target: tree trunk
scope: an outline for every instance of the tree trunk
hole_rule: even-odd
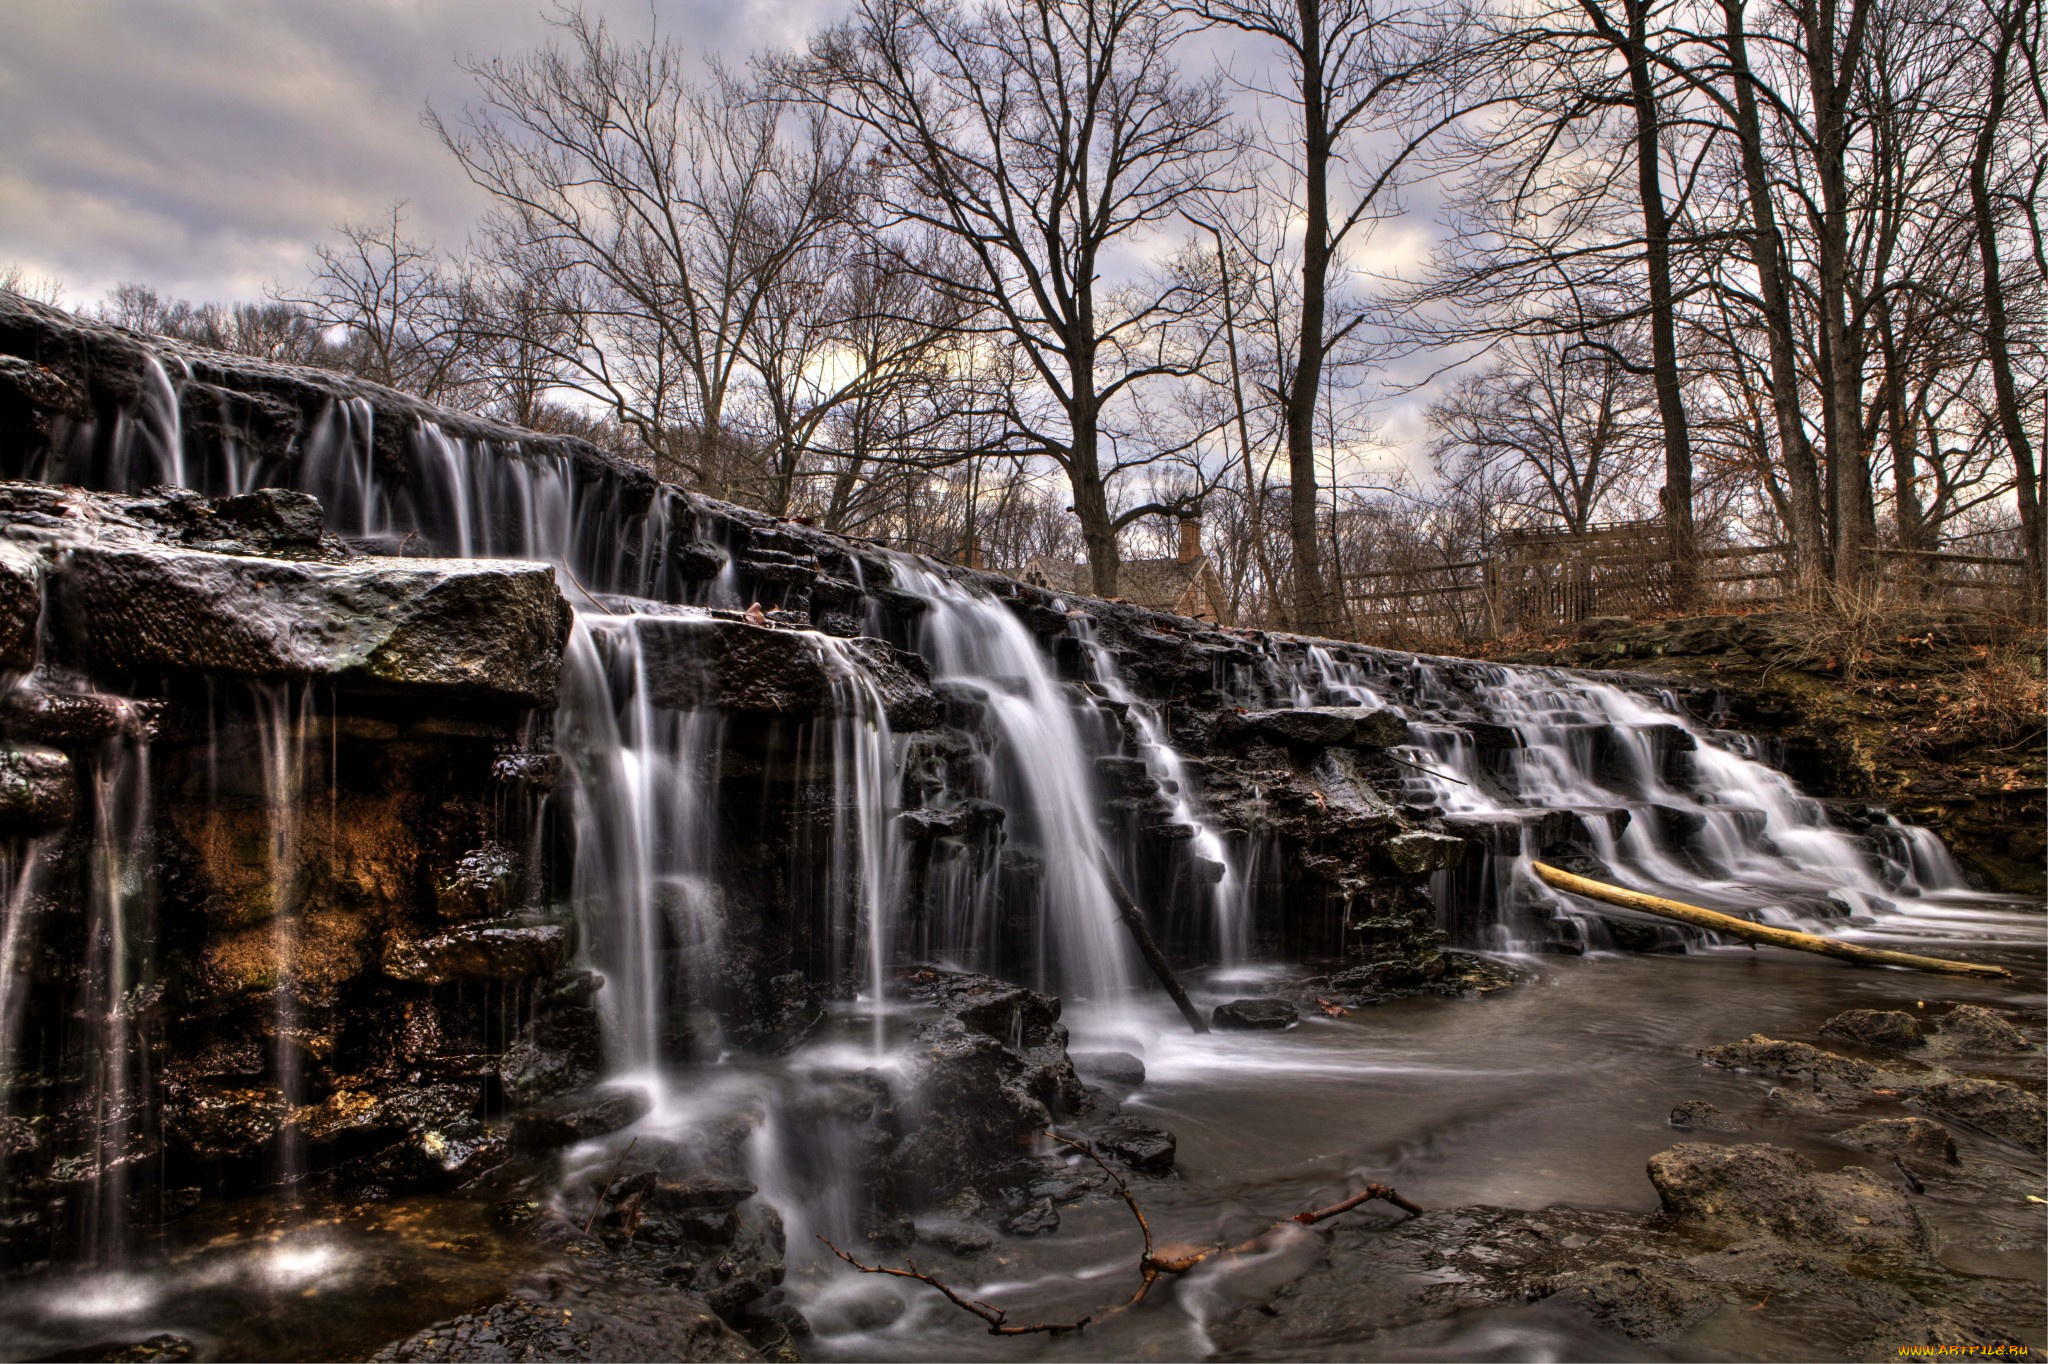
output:
[[[1067,458],[1074,511],[1079,521],[1091,574],[1091,592],[1100,597],[1116,597],[1119,590],[1119,559],[1116,533],[1108,504],[1106,487],[1100,471],[1093,409],[1083,402],[1073,404],[1071,443]]]
[[[1628,35],[1626,57],[1636,122],[1636,153],[1638,188],[1643,217],[1650,306],[1653,376],[1665,447],[1665,483],[1661,496],[1670,537],[1672,605],[1686,608],[1695,596],[1697,564],[1692,485],[1693,462],[1678,363],[1671,264],[1670,220],[1663,200],[1659,156],[1661,115],[1647,47],[1646,20],[1647,0],[1625,0]]]
[[[1303,115],[1304,221],[1302,247],[1302,287],[1297,358],[1285,404],[1291,497],[1290,530],[1294,560],[1294,628],[1309,633],[1325,633],[1331,625],[1323,576],[1317,523],[1318,473],[1316,465],[1315,421],[1324,365],[1328,278],[1331,259],[1328,190],[1331,143],[1323,70],[1321,0],[1297,0],[1301,40],[1301,104]]]
[[[1770,189],[1772,170],[1765,157],[1752,72],[1748,63],[1743,0],[1722,0],[1735,101],[1738,141],[1751,216],[1750,253],[1758,279],[1769,354],[1769,389],[1781,460],[1785,468],[1789,517],[1787,532],[1793,551],[1795,579],[1809,588],[1824,570],[1825,550],[1824,512],[1815,456],[1805,430],[1801,408],[1798,359],[1787,282],[1789,276]]]
[[[1858,65],[1870,0],[1853,0],[1847,35],[1839,34],[1837,0],[1804,0],[1801,10],[1815,129],[1815,164],[1822,209],[1818,235],[1821,374],[1833,577],[1841,587],[1860,588],[1868,572],[1875,536],[1868,448],[1863,438],[1861,384],[1863,361],[1860,326],[1852,319],[1850,219],[1851,187],[1847,163],[1849,78]]]
[[[2022,532],[2029,616],[2039,620],[2048,591],[2048,578],[2044,578],[2044,551],[2041,489],[2034,452],[2024,425],[2013,370],[1995,216],[1990,187],[1990,171],[2007,92],[2007,68],[2021,18],[2023,0],[2014,0],[2012,10],[1998,12],[1999,29],[1985,114],[1976,142],[1970,170],[1970,189],[1984,288],[1985,335],[1993,379],[1999,427],[2014,464],[2016,497]]]

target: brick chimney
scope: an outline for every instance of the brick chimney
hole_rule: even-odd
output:
[[[1193,563],[1202,557],[1201,536],[1202,522],[1199,514],[1182,514],[1179,519],[1179,543],[1178,562],[1184,565]]]

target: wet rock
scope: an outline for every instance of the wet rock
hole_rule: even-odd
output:
[[[1911,1015],[1897,1011],[1878,1011],[1867,1009],[1854,1009],[1832,1016],[1821,1027],[1822,1035],[1877,1048],[1901,1050],[1922,1046],[1926,1042],[1918,1021]]]
[[[1910,1103],[1940,1117],[2021,1146],[2040,1155],[2048,1145],[2044,1139],[2044,1122],[2048,1122],[2042,1096],[2012,1084],[1979,1078],[1949,1077],[1913,1087]]]
[[[198,1346],[190,1339],[168,1332],[162,1332],[141,1340],[121,1343],[100,1343],[65,1352],[60,1356],[45,1356],[70,1361],[83,1361],[92,1364],[179,1364],[199,1358]]]
[[[1996,1012],[1978,1005],[1962,1004],[1932,1022],[1939,1050],[1952,1053],[1959,1052],[2007,1053],[2028,1050],[2032,1046],[2025,1034]]]
[[[1056,1231],[1061,1223],[1060,1215],[1049,1198],[1043,1198],[1028,1204],[1004,1220],[1003,1229],[1011,1235],[1027,1238]]]
[[[520,862],[509,850],[494,844],[464,853],[447,873],[437,879],[435,886],[436,909],[448,918],[481,918],[505,913],[511,906],[518,887]]]
[[[751,1361],[762,1357],[716,1315],[703,1298],[618,1265],[585,1263],[558,1267],[494,1305],[439,1322],[372,1355],[373,1360],[425,1364],[467,1364],[471,1361],[561,1360],[566,1361]]]
[[[1142,1085],[1146,1077],[1146,1067],[1141,1059],[1129,1053],[1120,1051],[1082,1051],[1070,1053],[1070,1058],[1077,1072],[1084,1078],[1092,1081],[1132,1088]]]
[[[955,1256],[966,1258],[985,1253],[996,1246],[998,1238],[994,1230],[978,1222],[956,1217],[929,1217],[914,1219],[918,1243],[935,1246]]]
[[[97,675],[115,677],[169,670],[255,678],[321,677],[357,687],[442,691],[541,706],[552,702],[570,614],[546,565],[480,560],[379,560],[337,564],[237,557],[159,546],[75,545],[54,592],[69,655]]]
[[[759,1189],[752,1181],[737,1175],[709,1171],[697,1173],[678,1181],[653,1183],[649,1190],[649,1200],[657,1206],[678,1211],[714,1209],[728,1210],[755,1196]]]
[[[1225,713],[1219,721],[1218,738],[1226,742],[1255,738],[1299,748],[1338,747],[1381,748],[1399,745],[1408,739],[1407,722],[1396,712],[1382,708],[1351,706],[1323,706]]]
[[[1676,1336],[1710,1316],[1723,1303],[1722,1293],[1659,1266],[1609,1263],[1539,1281],[1532,1295],[1570,1303],[1587,1312],[1600,1326],[1637,1340],[1660,1340]]]
[[[76,785],[69,756],[52,749],[0,747],[0,834],[30,836],[49,832],[69,824],[74,812]]]
[[[922,660],[875,639],[828,640],[806,631],[770,627],[679,609],[636,617],[648,693],[655,705],[683,709],[711,706],[734,712],[772,716],[802,716],[833,710],[858,686],[857,674],[871,685],[893,730],[925,730],[938,722],[940,707]]]
[[[23,547],[0,541],[0,672],[27,672],[34,666],[37,654],[37,629],[43,606],[39,557]]]
[[[289,555],[310,555],[322,552],[325,527],[325,513],[317,498],[292,489],[264,488],[244,494],[211,499],[205,505],[202,521],[187,531],[187,539],[197,542],[216,539],[233,541],[262,553]]]
[[[383,948],[382,968],[391,978],[416,984],[439,985],[462,979],[508,981],[549,974],[564,960],[568,949],[568,931],[559,924],[504,924],[468,926],[419,940],[394,935]]]
[[[140,702],[87,690],[56,690],[34,685],[30,684],[0,695],[0,734],[29,745],[73,749],[91,748],[120,734],[149,735],[160,713],[162,705]]]
[[[1475,747],[1482,751],[1507,751],[1526,747],[1519,732],[1510,726],[1484,721],[1462,721],[1459,725],[1471,738]]]
[[[904,811],[897,816],[897,825],[904,839],[922,841],[946,837],[979,837],[1002,827],[1006,813],[1001,806],[989,801],[975,799],[938,809],[920,807]]]
[[[2016,1337],[1982,1323],[1961,1312],[1944,1309],[1922,1309],[1900,1320],[1881,1325],[1849,1348],[1844,1358],[1878,1364],[1916,1356],[1930,1358],[1988,1358],[2029,1359],[2037,1353]]]
[[[909,1307],[902,1294],[882,1284],[838,1287],[827,1298],[809,1300],[806,1305],[814,1331],[820,1336],[834,1336],[882,1330],[902,1318]]]
[[[1743,1042],[1708,1047],[1697,1053],[1709,1064],[1722,1069],[1752,1072],[1784,1080],[1830,1102],[1845,1102],[1880,1084],[1884,1074],[1868,1063],[1824,1051],[1809,1044],[1776,1040],[1754,1033]]]
[[[780,1213],[767,1203],[755,1203],[739,1216],[739,1226],[732,1242],[711,1265],[712,1281],[704,1296],[714,1312],[730,1320],[782,1283],[785,1276],[786,1235]]]
[[[1284,1030],[1293,1026],[1299,1021],[1299,1013],[1294,1005],[1283,999],[1269,998],[1252,998],[1232,1001],[1216,1006],[1211,1013],[1214,1027],[1224,1030]]]
[[[1472,847],[1464,838],[1424,831],[1418,831],[1399,835],[1387,841],[1382,850],[1388,862],[1403,875],[1422,875],[1458,866]]]
[[[1789,1149],[1767,1144],[1729,1146],[1685,1142],[1651,1157],[1647,1169],[1667,1213],[1711,1225],[1758,1228],[1786,1238],[1854,1252],[1924,1248],[1929,1235],[1916,1210],[1897,1188],[1869,1170],[1853,1166],[1831,1173],[1817,1173],[1811,1162]]]
[[[1105,1127],[1097,1142],[1101,1149],[1125,1165],[1147,1173],[1163,1173],[1173,1167],[1178,1142],[1170,1130],[1134,1117],[1125,1116],[1115,1119]]]
[[[289,1118],[290,1106],[281,1090],[268,1086],[222,1086],[185,1085],[173,1087],[166,1095],[162,1116],[165,1142],[169,1146],[203,1160],[233,1160],[255,1156],[268,1150]]]
[[[515,1142],[528,1149],[552,1149],[606,1134],[630,1125],[651,1110],[651,1101],[642,1090],[618,1088],[572,1095],[553,1100],[513,1116],[512,1129]]]
[[[1726,1132],[1739,1132],[1749,1130],[1749,1125],[1724,1113],[1711,1103],[1699,1100],[1689,1100],[1675,1106],[1668,1117],[1668,1124],[1674,1128]]]
[[[971,1185],[1016,1160],[1023,1145],[1050,1125],[1055,1114],[1080,1113],[1090,1100],[1066,1053],[1066,1029],[1058,1023],[1060,1001],[992,978],[923,968],[909,978],[912,995],[935,1009],[939,1017],[919,1027],[910,1066],[908,1108],[915,1116],[895,1155],[902,1177],[923,1196],[934,1197]]]
[[[1949,1132],[1938,1124],[1923,1118],[1873,1119],[1833,1134],[1832,1140],[1844,1145],[1882,1155],[1942,1164],[1955,1164],[1958,1160],[1955,1142]]]

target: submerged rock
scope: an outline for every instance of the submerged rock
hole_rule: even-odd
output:
[[[1299,1013],[1294,1005],[1283,999],[1271,998],[1251,998],[1232,1001],[1216,1006],[1211,1013],[1214,1026],[1222,1030],[1283,1030],[1293,1027],[1299,1020]]]
[[[2048,1146],[2048,1135],[2043,1134],[2048,1118],[2041,1095],[2012,1084],[1980,1078],[1948,1077],[1913,1087],[1910,1102],[1938,1116],[2013,1143],[2040,1155]]]
[[[1070,1053],[1071,1060],[1077,1072],[1086,1079],[1131,1088],[1144,1084],[1147,1072],[1143,1060],[1129,1053],[1120,1051],[1081,1051]]]
[[[1710,1102],[1690,1099],[1674,1107],[1667,1120],[1669,1125],[1675,1128],[1727,1132],[1739,1132],[1749,1130],[1749,1125],[1724,1113]]]
[[[1923,1118],[1872,1119],[1834,1134],[1832,1139],[1841,1144],[1878,1154],[1946,1164],[1958,1163],[1956,1145],[1950,1133],[1938,1124]]]
[[[1835,1054],[1805,1043],[1777,1040],[1755,1033],[1742,1042],[1708,1047],[1698,1053],[1710,1065],[1724,1069],[1751,1072],[1787,1081],[1824,1102],[1845,1102],[1880,1084],[1884,1074],[1871,1064]]]
[[[1115,1159],[1135,1169],[1148,1173],[1162,1173],[1172,1168],[1177,1152],[1177,1140],[1172,1132],[1162,1127],[1134,1117],[1124,1116],[1115,1119],[1106,1126],[1098,1140],[1098,1145]]]
[[[1723,1305],[1723,1293],[1663,1267],[1611,1262],[1538,1282],[1531,1295],[1569,1302],[1585,1311],[1600,1325],[1635,1340],[1658,1340],[1675,1336],[1704,1320]]]

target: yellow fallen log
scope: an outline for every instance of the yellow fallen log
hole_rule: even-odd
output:
[[[1999,966],[1959,962],[1882,949],[1869,948],[1813,934],[1756,923],[1719,912],[1602,883],[1538,861],[1531,864],[1538,878],[1558,890],[1750,941],[1834,957],[1864,965],[1899,967],[1931,972],[1984,978],[2011,979],[2011,973]]]

